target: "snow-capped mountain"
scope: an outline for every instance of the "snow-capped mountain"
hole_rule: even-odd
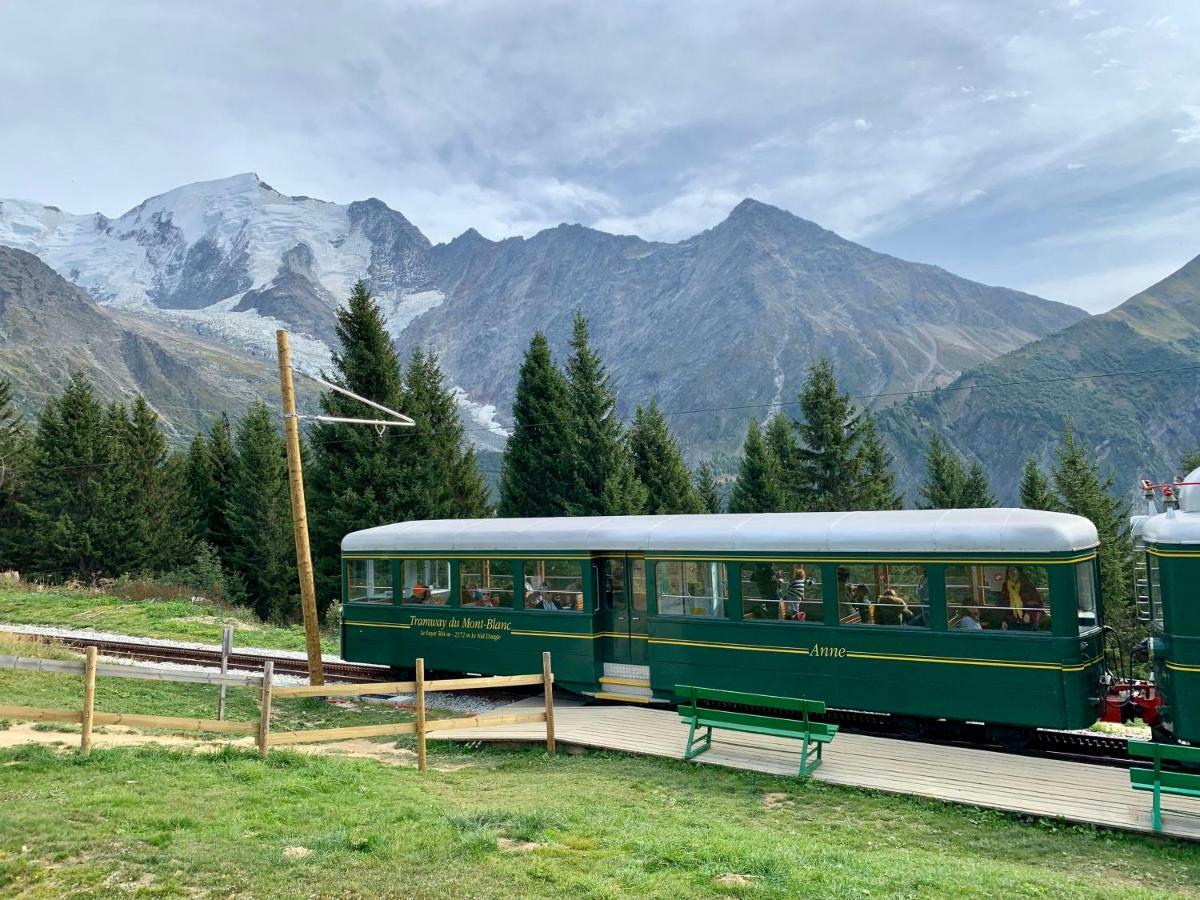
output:
[[[1084,318],[1077,309],[1006,289],[978,285],[939,269],[879,254],[782,210],[747,199],[716,227],[680,243],[664,244],[566,224],[527,238],[490,241],[471,229],[450,243],[434,246],[401,214],[375,199],[342,205],[280,194],[251,173],[189,185],[147,200],[118,218],[73,214],[27,201],[0,200],[0,243],[33,253],[102,303],[259,353],[273,353],[275,327],[289,327],[297,360],[310,369],[327,365],[336,307],[362,277],[379,300],[398,344],[426,344],[437,351],[463,410],[478,424],[472,434],[489,444],[502,435],[521,355],[534,329],[543,328],[561,353],[576,307],[590,319],[596,344],[608,363],[625,412],[656,395],[665,408],[735,407],[729,412],[674,421],[693,455],[736,443],[750,414],[767,415],[761,405],[792,398],[810,361],[821,354],[834,360],[844,387],[856,393],[898,392],[944,385],[965,370]]]

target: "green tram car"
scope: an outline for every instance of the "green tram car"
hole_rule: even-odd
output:
[[[1141,549],[1144,553],[1151,636],[1149,644],[1155,690],[1153,696],[1157,707],[1143,716],[1154,725],[1155,738],[1200,744],[1200,469],[1196,469],[1179,488],[1177,507],[1147,518],[1140,523]]]
[[[821,700],[832,707],[885,713],[919,722],[935,719],[982,722],[1000,728],[1085,728],[1097,720],[1103,701],[1103,639],[1098,604],[1097,532],[1090,521],[1073,515],[1018,509],[413,521],[354,532],[343,539],[343,658],[407,669],[421,656],[429,669],[500,675],[540,671],[540,653],[550,650],[557,684],[582,694],[633,702],[669,702],[678,683]],[[1200,662],[1200,649],[1194,641],[1186,651],[1193,666]]]

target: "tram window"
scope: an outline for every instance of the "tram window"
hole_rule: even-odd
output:
[[[797,622],[823,622],[823,608],[820,567],[818,563],[806,562],[764,562],[743,563],[741,568],[742,602],[742,618],[749,620],[779,620]]]
[[[898,625],[920,627],[928,624],[928,582],[926,569],[923,565],[905,564],[854,564],[841,566],[837,569],[839,620],[844,625]]]
[[[351,559],[347,561],[348,572],[347,582],[348,592],[347,596],[348,602],[369,603],[392,603],[392,593],[391,561],[384,559]]]
[[[1015,565],[1005,566],[979,564],[963,566],[948,566],[945,571],[945,586],[949,629],[964,631],[1017,631],[1048,634],[1050,629],[1050,609],[1047,600],[1048,571],[1044,566]]]
[[[447,605],[450,595],[450,574],[448,561],[436,559],[412,559],[402,561],[403,604]]]
[[[583,611],[580,563],[576,560],[546,559],[542,560],[527,560],[523,562],[525,608],[552,611]]]
[[[507,559],[473,559],[460,561],[461,607],[502,607],[511,608],[513,604],[513,592],[512,561]]]
[[[1147,565],[1150,599],[1152,607],[1152,622],[1160,628],[1163,628],[1163,600],[1161,588],[1161,581],[1159,563],[1159,557],[1147,553]]]
[[[725,606],[728,596],[728,584],[725,563],[704,561],[664,561],[655,564],[659,614],[722,618],[725,614]]]
[[[1090,560],[1076,565],[1076,586],[1078,617],[1078,627],[1081,632],[1093,629],[1097,624],[1095,579],[1094,574],[1094,562]]]

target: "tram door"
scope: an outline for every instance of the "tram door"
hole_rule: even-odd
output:
[[[594,562],[594,571],[597,582],[597,592],[603,616],[605,660],[609,662],[638,665],[646,665],[648,660],[647,647],[647,597],[644,558],[622,555],[600,559]]]

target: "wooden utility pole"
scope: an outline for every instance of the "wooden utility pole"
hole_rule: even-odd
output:
[[[310,550],[299,437],[299,423],[297,418],[288,333],[284,330],[277,330],[277,345],[292,509],[296,550],[310,679],[311,685],[323,685],[324,681],[313,569]]]
[[[92,736],[98,648],[94,645],[86,647],[85,656],[84,681],[84,698],[81,719],[81,738],[80,751],[83,756],[89,756],[92,743]]]

